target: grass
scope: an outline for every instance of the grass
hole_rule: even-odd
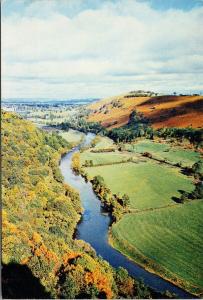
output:
[[[118,194],[122,195],[125,193],[129,195],[131,208],[141,209],[154,208],[174,204],[172,198],[173,196],[178,197],[180,196],[179,190],[190,191],[194,189],[191,179],[180,173],[177,168],[173,168],[169,166],[158,164],[152,161],[146,161],[148,162],[131,163],[127,163],[89,168],[84,168],[90,176],[101,175],[104,179],[105,182],[112,192]],[[107,156],[106,152],[104,156]]]
[[[68,131],[64,131],[60,130],[59,133],[61,136],[69,142],[73,144],[79,144],[82,139],[84,136],[84,134],[80,132],[75,130],[69,129]]]
[[[173,207],[133,214],[126,215],[117,223],[112,226],[112,240],[113,246],[139,263],[167,278],[191,292],[197,294],[203,291],[202,255],[203,251],[203,247],[202,243],[203,237],[203,223],[202,219],[203,209],[203,203],[200,199],[183,205],[177,205]]]
[[[106,137],[98,136],[99,140],[97,144],[95,145],[94,149],[104,149],[111,148],[115,148],[113,140],[109,139],[111,138]]]
[[[200,153],[190,150],[183,149],[179,148],[170,147],[170,145],[158,143],[151,141],[147,140],[143,140],[145,141],[140,141],[134,144],[126,144],[126,149],[137,153],[150,152],[153,156],[154,158],[163,159],[164,159],[169,162],[174,164],[177,163],[181,163],[183,167],[187,166],[191,166],[197,161],[201,159]]]
[[[132,155],[127,154],[123,154],[116,152],[98,153],[94,153],[87,151],[84,152],[80,154],[80,158],[81,164],[84,164],[85,160],[91,160],[93,161],[93,165],[104,164],[119,163],[117,162],[127,161]]]
[[[172,163],[181,162],[182,166],[192,166],[200,157],[199,153],[164,144],[143,140],[133,144],[124,145],[131,153],[124,152],[98,153],[92,153],[88,150],[81,154],[81,160],[82,164],[86,160],[92,160],[94,164],[110,164],[101,166],[89,167],[85,169],[89,176],[101,175],[107,185],[113,193],[120,194],[121,196],[125,193],[129,195],[131,213],[123,216],[120,221],[114,224],[111,229],[110,241],[112,246],[150,271],[152,271],[195,295],[199,295],[203,292],[202,275],[202,257],[203,249],[202,242],[203,234],[202,225],[203,202],[196,200],[183,204],[177,204],[171,199],[174,197],[180,197],[182,191],[191,192],[194,188],[192,178],[182,174],[178,168],[141,157],[139,153],[149,152],[156,158],[165,160]],[[109,165],[131,157],[135,161]]]

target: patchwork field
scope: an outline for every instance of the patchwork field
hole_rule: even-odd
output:
[[[192,180],[180,173],[178,169],[161,164],[156,163],[152,161],[146,161],[148,162],[130,163],[125,163],[119,164],[85,168],[88,174],[92,177],[99,175],[103,177],[106,184],[113,193],[124,195],[125,193],[129,195],[130,199],[131,208],[142,209],[161,207],[175,203],[172,199],[172,197],[180,197],[180,193],[179,190],[192,191],[193,187]]]
[[[174,201],[174,197],[180,197],[183,191],[190,192],[194,190],[194,178],[185,175],[181,173],[181,169],[168,164],[163,163],[141,156],[145,152],[151,153],[153,158],[163,160],[173,164],[180,163],[183,167],[192,165],[201,158],[200,154],[194,151],[181,148],[170,144],[154,141],[141,139],[135,143],[128,144],[124,144],[123,151],[93,153],[92,151],[102,144],[102,138],[95,148],[89,149],[80,154],[80,159],[81,165],[88,161],[92,161],[93,166],[84,168],[91,179],[98,174],[103,177],[105,183],[113,194],[122,195],[127,194],[130,199],[130,213],[126,214],[117,222],[111,226],[109,240],[112,246],[132,259],[150,271],[156,273],[170,281],[194,294],[199,295],[203,292],[202,256],[203,250],[202,242],[203,234],[203,224],[202,220],[203,204],[202,200],[195,200],[182,204],[178,204]],[[107,148],[111,148],[111,142],[108,146],[109,141],[105,145],[104,140],[101,149]]]
[[[133,144],[126,144],[125,147],[128,150],[137,153],[141,153],[148,152],[152,154],[154,158],[165,160],[173,164],[177,163],[181,163],[182,166],[185,167],[187,166],[190,167],[197,161],[201,159],[200,153],[190,150],[183,149],[174,147],[167,144],[159,143],[154,142],[149,140],[144,140]]]
[[[135,110],[143,114],[147,117],[154,128],[171,127],[186,127],[191,126],[194,128],[202,127],[203,111],[203,96],[167,96],[145,97],[136,97],[129,93],[129,94],[108,98],[92,104],[88,106],[92,111],[88,119],[90,121],[100,121],[102,125],[110,129],[113,128],[122,126],[128,123],[130,113]]]
[[[126,215],[118,222],[112,226],[112,236],[111,241],[114,247],[150,270],[152,270],[169,279],[193,293],[199,294],[203,292],[203,272],[202,274],[203,264],[202,259],[203,247],[202,243],[203,237],[203,224],[202,220],[203,208],[203,203],[200,199],[183,205],[177,205],[173,207],[133,214]]]

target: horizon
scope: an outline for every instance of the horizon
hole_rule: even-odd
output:
[[[59,102],[72,101],[86,101],[84,100],[93,101],[98,101],[107,98],[109,97],[90,97],[76,98],[62,98],[44,97],[29,97],[31,98],[25,97],[7,97],[9,98],[2,97],[1,99],[2,103],[5,102],[10,101],[14,101],[18,102],[23,101],[32,102],[45,101],[55,101]],[[157,92],[158,94],[158,96],[163,95],[165,96],[170,95],[179,96],[181,95],[192,96],[195,94],[199,94],[201,97],[203,94],[203,90],[199,91],[196,91],[189,93],[183,91],[179,93],[174,94],[175,90],[173,93],[165,93]],[[129,91],[127,92],[122,94],[128,94],[132,91]],[[121,94],[119,95],[113,95],[114,97],[118,96],[123,95]],[[144,91],[142,92],[146,92],[148,91]],[[108,96],[111,97],[113,96]]]
[[[22,98],[31,99],[36,98],[65,100],[70,99],[104,98],[126,93],[132,90],[143,89],[165,94],[180,93],[202,93],[203,73],[203,38],[198,32],[203,26],[203,0],[162,1],[158,0],[90,0],[86,2],[82,1],[64,0],[59,1],[37,0],[33,1],[25,0],[3,0],[2,5],[2,98]]]

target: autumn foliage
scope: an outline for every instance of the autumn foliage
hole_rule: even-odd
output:
[[[73,235],[82,210],[78,193],[66,184],[64,184],[58,165],[61,154],[69,149],[69,144],[55,134],[48,134],[37,128],[31,123],[11,113],[2,112],[2,193],[3,197],[2,202],[3,206],[2,213],[2,258],[4,266],[13,263],[28,267],[52,298],[93,298],[97,297],[110,298],[119,298],[122,293],[116,283],[116,271],[106,262],[97,256],[91,246],[82,241],[73,239]],[[76,156],[74,163],[78,163]]]

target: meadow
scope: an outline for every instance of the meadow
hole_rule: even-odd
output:
[[[60,135],[66,140],[70,143],[74,145],[79,144],[82,140],[84,136],[85,135],[81,132],[74,130],[70,129],[67,131],[60,130],[58,131],[59,135]]]
[[[94,149],[99,149],[116,148],[116,146],[114,144],[113,140],[107,137],[97,136],[97,142],[95,146],[94,145]]]
[[[168,162],[174,164],[179,163],[184,167],[190,167],[197,161],[201,159],[200,153],[191,150],[175,147],[165,143],[161,143],[155,142],[148,140],[142,140],[132,144],[126,144],[125,147],[126,150],[137,153],[142,153],[147,152],[151,153],[154,158],[167,161]]]
[[[184,167],[191,166],[201,158],[199,153],[194,151],[172,146],[166,143],[160,143],[148,140],[139,140],[138,142],[129,144],[124,144],[123,151],[119,151],[103,153],[96,153],[90,152],[94,147],[87,150],[80,154],[81,165],[87,160],[92,160],[93,167],[84,167],[90,179],[97,175],[102,176],[106,185],[112,193],[121,196],[127,194],[130,199],[129,213],[124,215],[120,220],[111,226],[109,240],[112,246],[150,271],[158,274],[194,294],[199,295],[202,291],[201,262],[202,245],[201,247],[202,231],[201,232],[203,205],[201,200],[195,200],[182,204],[178,204],[174,201],[174,197],[180,198],[182,191],[190,192],[194,190],[194,179],[181,173],[181,168],[176,167],[141,156],[143,152],[148,152],[152,154],[153,158],[165,161],[172,164],[180,163]]]
[[[126,193],[130,198],[130,204],[131,208],[142,210],[144,209],[160,207],[175,204],[171,197],[180,197],[180,190],[188,191],[192,191],[194,187],[191,179],[180,173],[179,169],[148,160],[145,162],[132,163],[134,162],[119,164],[85,168],[88,174],[92,178],[97,175],[102,175],[107,186],[113,193],[122,195]],[[108,157],[108,154],[104,153],[104,157]]]
[[[111,234],[111,241],[114,247],[145,267],[155,272],[181,286],[193,293],[199,294],[203,290],[202,257],[203,249],[202,244],[203,234],[202,225],[203,203],[200,199],[187,203],[183,205],[179,205],[162,209],[125,215],[121,220],[112,226]]]
[[[81,165],[83,165],[87,159],[87,161],[93,160],[92,161],[94,166],[95,165],[101,165],[112,164],[116,163],[125,162],[129,160],[129,159],[133,157],[132,154],[122,154],[118,152],[110,152],[104,153],[100,152],[98,153],[94,153],[87,151],[80,154],[80,156]]]

